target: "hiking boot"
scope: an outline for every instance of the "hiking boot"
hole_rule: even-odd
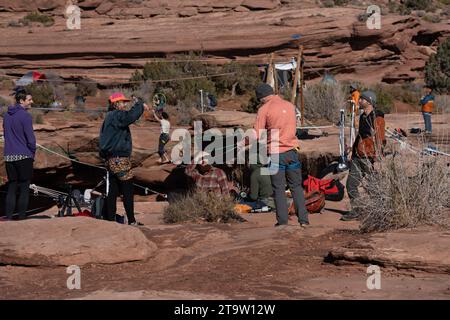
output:
[[[134,221],[136,222],[129,223],[130,226],[144,226],[144,224],[140,222]]]
[[[352,212],[349,213],[344,215],[343,215],[340,220],[343,221],[349,221],[358,220],[358,215]]]
[[[281,224],[277,222],[274,226],[277,227],[286,226],[290,225],[288,223],[284,224]]]
[[[309,222],[305,222],[303,223],[304,222],[300,223],[300,227],[302,228],[306,228],[311,224]]]

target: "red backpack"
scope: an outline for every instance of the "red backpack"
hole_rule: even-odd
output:
[[[331,201],[341,201],[344,196],[344,187],[341,182],[337,179],[321,179],[308,175],[307,179],[303,181],[304,190],[308,193],[314,191],[318,191],[325,195],[325,199]]]

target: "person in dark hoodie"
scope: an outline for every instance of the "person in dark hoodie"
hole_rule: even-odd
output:
[[[31,95],[26,92],[24,88],[16,88],[14,96],[16,101],[15,105],[9,107],[3,119],[4,141],[4,157],[8,180],[8,186],[5,210],[6,216],[6,220],[11,220],[17,203],[17,211],[19,216],[19,220],[25,219],[29,201],[29,186],[31,181],[33,170],[33,165],[36,149],[36,141],[33,128],[31,115],[27,111],[33,102]],[[17,202],[17,188],[19,191],[19,197]]]
[[[99,142],[99,154],[106,161],[106,165],[109,172],[109,190],[106,202],[106,214],[105,218],[110,221],[116,221],[116,202],[120,192],[123,194],[123,203],[127,216],[129,225],[139,226],[144,224],[136,221],[134,214],[133,183],[132,181],[133,175],[130,156],[132,151],[132,138],[129,126],[139,119],[145,109],[149,111],[149,107],[143,103],[142,99],[134,98],[134,104],[130,110],[126,111],[126,102],[130,101],[121,93],[113,93],[109,98],[109,109],[101,128]]]

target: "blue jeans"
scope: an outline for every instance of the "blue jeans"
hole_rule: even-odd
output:
[[[288,224],[288,210],[286,194],[286,182],[291,192],[297,217],[299,223],[305,224],[309,224],[308,216],[308,212],[305,205],[305,200],[302,185],[301,163],[298,154],[295,150],[292,150],[270,157],[276,159],[278,155],[278,161],[271,163],[270,168],[271,171],[275,169],[271,175],[271,181],[275,199],[276,212],[277,222],[280,224]]]
[[[425,125],[425,131],[431,133],[432,131],[432,127],[431,116],[432,114],[428,112],[422,112],[423,117]]]

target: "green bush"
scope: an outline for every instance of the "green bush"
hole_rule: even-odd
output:
[[[231,93],[232,96],[236,95],[241,95],[249,92],[254,90],[258,83],[261,81],[258,67],[255,65],[244,64],[240,64],[235,62],[231,62],[226,64],[221,68],[220,73],[235,73],[234,75],[230,76],[219,77],[215,79],[216,86],[218,93],[222,94],[227,93]]]
[[[404,5],[408,8],[412,10],[423,10],[427,11],[432,9],[433,7],[433,1],[431,0],[406,0],[405,2],[404,0]]]
[[[47,27],[52,26],[55,22],[53,18],[53,17],[37,12],[34,12],[27,14],[20,22],[24,23],[24,25],[28,25],[29,22],[33,22],[40,23],[45,26]]]
[[[350,0],[334,0],[334,4],[337,6],[345,6],[349,4]]]
[[[372,89],[375,93],[377,97],[377,109],[385,113],[390,113],[393,107],[394,103],[394,98],[387,87],[384,85],[379,85],[381,84],[377,85],[373,88]]]
[[[327,8],[329,8],[334,7],[335,3],[333,0],[323,0],[321,3],[323,4],[321,5]]]
[[[439,93],[448,93],[450,90],[450,38],[447,38],[438,48],[436,54],[432,54],[427,62],[425,66],[425,79],[427,84],[433,88]]]
[[[241,105],[241,109],[245,112],[253,113],[257,113],[260,103],[257,99],[256,96],[257,95],[253,92],[252,92],[249,99],[248,103],[244,104]]]
[[[132,87],[135,91],[141,85],[141,81],[147,81],[154,86],[154,92],[162,92],[166,95],[168,104],[175,104],[179,101],[185,100],[192,101],[198,97],[200,89],[214,94],[216,91],[214,82],[208,78],[195,78],[207,75],[211,70],[204,63],[197,61],[199,57],[192,53],[192,54],[175,57],[179,61],[167,62],[150,62],[145,64],[142,72],[136,70],[130,80],[133,81]],[[189,78],[194,77],[194,79],[182,80],[173,80],[171,79]],[[165,81],[152,82],[152,80],[171,80]]]
[[[38,83],[36,82],[26,86],[27,93],[28,92],[31,94],[33,99],[33,103],[32,107],[50,107],[50,106],[54,101],[54,92],[51,86],[47,83]]]

